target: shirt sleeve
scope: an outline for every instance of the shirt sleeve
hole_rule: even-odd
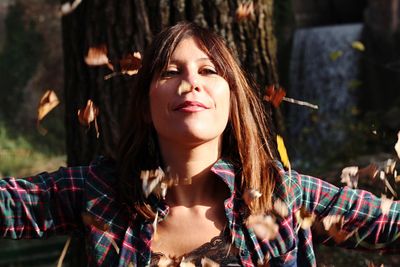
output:
[[[21,179],[11,178],[0,179],[0,237],[5,238],[17,239],[26,238],[45,238],[54,234],[68,234],[79,229],[81,225],[80,213],[83,207],[84,181],[87,171],[87,167],[76,167],[74,168],[61,168],[57,171],[50,173],[45,172],[34,176]]]
[[[307,175],[294,174],[302,190],[301,204],[302,214],[310,214],[311,217],[315,216],[316,221],[319,221],[320,228],[327,236],[324,243],[331,244],[337,244],[341,246],[349,248],[370,249],[376,249],[385,251],[400,250],[400,206],[398,201],[377,197],[371,193],[363,190],[353,189],[347,187],[339,188],[322,180]]]

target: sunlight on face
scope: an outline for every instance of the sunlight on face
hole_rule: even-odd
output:
[[[167,140],[173,142],[184,144],[197,144],[210,141],[215,140],[220,138],[227,124],[230,106],[230,90],[227,82],[217,71],[215,66],[206,53],[199,48],[194,38],[186,38],[180,42],[174,51],[166,68],[159,75],[153,79],[150,89],[150,105],[151,117],[160,141]]]

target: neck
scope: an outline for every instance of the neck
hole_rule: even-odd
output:
[[[162,155],[165,165],[169,167],[171,175],[179,178],[179,184],[168,189],[167,198],[168,205],[176,206],[192,206],[208,202],[213,195],[218,183],[217,183],[215,175],[211,173],[210,169],[220,157],[220,140],[216,139],[206,143],[194,146],[180,146],[175,143],[169,142],[165,140],[160,140],[160,146]]]

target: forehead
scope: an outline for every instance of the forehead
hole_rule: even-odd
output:
[[[186,37],[179,42],[173,51],[168,61],[171,62],[175,61],[200,60],[207,61],[211,60],[210,57],[207,52],[208,49],[203,45],[202,46],[201,42],[193,37]]]

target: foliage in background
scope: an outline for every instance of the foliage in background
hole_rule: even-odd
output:
[[[66,157],[64,156],[49,150],[50,149],[37,150],[31,142],[22,136],[12,137],[4,125],[0,125],[0,177],[9,176],[13,176],[20,177],[35,174],[45,170],[50,171],[54,170],[54,166],[65,166],[66,161]]]

